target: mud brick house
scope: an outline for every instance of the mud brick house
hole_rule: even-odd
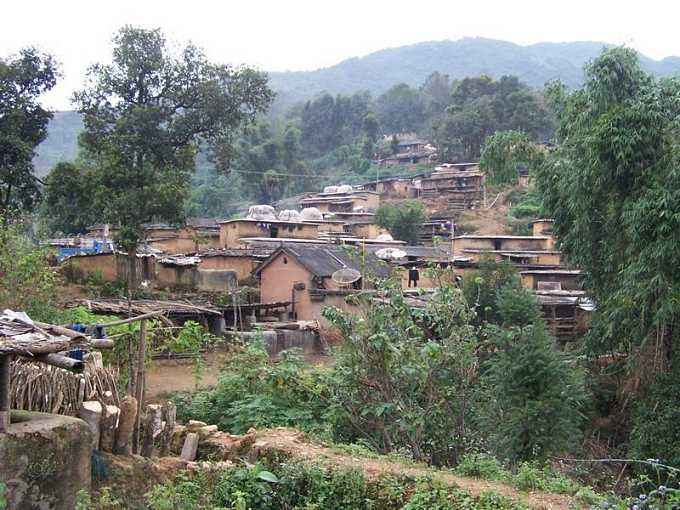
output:
[[[553,231],[554,219],[538,219],[531,222],[533,236],[553,236]]]
[[[346,192],[329,192],[319,193],[313,196],[304,198],[299,201],[299,205],[304,208],[314,207],[323,213],[365,211],[374,211],[379,206],[380,196],[377,192],[362,190],[353,190]]]
[[[259,248],[261,249],[220,249],[203,251],[197,254],[200,259],[198,266],[199,269],[208,270],[230,270],[236,273],[237,282],[243,282],[251,278],[253,271],[265,260],[271,255],[274,249]]]
[[[581,290],[580,277],[582,271],[575,269],[555,269],[551,270],[529,270],[521,271],[520,275],[522,283],[525,288],[538,291],[545,290]]]
[[[260,281],[261,303],[291,301],[291,320],[317,320],[326,325],[321,313],[324,307],[333,306],[347,310],[355,308],[345,302],[345,296],[371,286],[367,276],[387,277],[390,272],[389,266],[368,250],[336,245],[315,245],[303,243],[295,244],[283,244],[254,272]],[[335,282],[332,277],[335,272],[347,268],[361,272],[362,277],[352,284],[342,285]]]
[[[461,210],[473,208],[481,204],[484,198],[484,173],[480,172],[477,163],[464,163],[460,164],[448,164],[437,167],[431,176],[414,181],[416,187],[423,198],[439,198],[446,201],[449,209],[456,209]]]
[[[247,248],[247,244],[242,240],[249,238],[279,238],[302,239],[318,239],[319,229],[318,223],[304,222],[295,222],[276,220],[236,219],[220,222],[220,232],[219,236],[220,248],[227,249],[240,249]]]
[[[409,178],[394,177],[384,178],[374,181],[367,182],[359,186],[362,190],[375,192],[384,198],[404,199],[411,198],[415,198],[416,194],[416,190],[413,186],[413,177]],[[422,173],[416,177],[423,177]]]

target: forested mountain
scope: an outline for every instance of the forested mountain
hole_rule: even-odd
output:
[[[364,57],[348,59],[334,66],[309,72],[270,73],[271,86],[278,94],[274,111],[283,114],[298,101],[309,99],[324,91],[334,94],[340,93],[349,95],[359,91],[369,91],[374,98],[403,82],[413,87],[420,87],[434,71],[448,75],[453,80],[485,74],[495,78],[511,74],[530,87],[541,88],[547,81],[558,78],[570,87],[578,86],[582,80],[584,63],[598,56],[604,44],[596,42],[542,43],[525,46],[503,41],[478,38],[466,38],[455,41],[427,42],[379,51]],[[75,156],[77,135],[83,124],[76,112],[56,112],[49,126],[49,137],[39,147],[35,165],[37,174],[43,177],[57,162],[71,160]],[[642,67],[653,74],[665,76],[680,73],[680,57],[671,57],[658,61],[641,56]]]
[[[61,112],[55,112],[48,126],[48,138],[37,148],[37,155],[34,161],[35,173],[40,177],[44,176],[53,168],[56,163],[63,161],[70,161],[75,158],[77,151],[77,140],[78,134],[83,127],[83,123],[79,114],[73,111],[65,111]]]
[[[289,103],[303,99],[323,91],[331,93],[350,93],[360,90],[370,91],[374,95],[381,94],[396,83],[406,83],[413,86],[421,84],[434,70],[448,75],[453,79],[486,74],[494,78],[509,75],[517,76],[521,81],[533,87],[542,87],[547,81],[558,78],[571,88],[582,83],[584,63],[598,56],[605,44],[600,42],[543,43],[526,46],[521,46],[510,42],[480,38],[464,38],[456,41],[425,42],[407,46],[382,50],[360,58],[351,58],[330,67],[308,72],[286,72],[270,74],[271,84],[280,95],[280,100]],[[671,57],[658,61],[641,56],[642,68],[656,75],[667,75],[680,73],[680,57]]]

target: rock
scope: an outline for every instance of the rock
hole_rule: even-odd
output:
[[[178,455],[181,453],[182,447],[184,443],[187,432],[187,427],[183,425],[176,425],[174,428],[170,445],[170,452]]]
[[[6,486],[7,508],[19,510],[46,509],[75,509],[77,493],[81,490],[89,491],[91,480],[91,463],[93,436],[90,426],[82,420],[76,418],[52,414],[20,411],[11,411],[12,422],[7,433],[0,434],[0,479]]]
[[[208,424],[204,422],[195,420],[189,420],[188,424],[187,425],[187,429],[192,432],[200,428],[208,426]]]
[[[182,460],[189,461],[194,461],[196,458],[199,440],[198,434],[191,432],[189,432],[186,437],[182,451],[180,457]]]
[[[211,425],[203,427],[202,427],[196,430],[196,431],[199,435],[200,439],[205,439],[213,435],[217,432],[218,432],[218,428],[217,425]]]

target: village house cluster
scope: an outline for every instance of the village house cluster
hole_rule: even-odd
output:
[[[437,286],[428,276],[427,267],[451,268],[458,276],[475,269],[484,260],[508,261],[519,269],[522,284],[536,294],[552,331],[558,338],[567,339],[587,328],[587,315],[593,306],[579,287],[579,271],[566,267],[556,246],[549,219],[534,221],[532,236],[490,235],[455,235],[455,215],[462,210],[485,206],[484,175],[475,163],[441,165],[432,172],[407,178],[388,178],[355,186],[330,186],[318,193],[297,197],[297,208],[277,211],[273,206],[252,206],[245,217],[225,220],[189,219],[184,226],[147,225],[143,244],[137,249],[136,274],[139,285],[176,292],[233,294],[244,288],[252,289],[247,302],[239,301],[239,305],[269,311],[263,322],[313,321],[324,326],[321,310],[327,305],[350,309],[345,298],[348,294],[371,290],[375,278],[396,276],[406,288],[432,289]],[[107,282],[128,279],[128,254],[115,250],[115,226],[93,226],[85,237],[51,240],[64,272],[72,280],[85,282],[89,278]],[[451,216],[430,218],[421,228],[421,245],[411,246],[394,238],[374,221],[375,212],[382,201],[408,198],[430,199],[445,204]],[[236,311],[232,311],[224,324],[235,326]]]

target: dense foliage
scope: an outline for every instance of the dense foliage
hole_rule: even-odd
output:
[[[521,168],[530,171],[537,168],[541,163],[543,154],[536,144],[524,132],[509,130],[511,131],[498,131],[486,139],[481,149],[480,168],[485,172],[487,181],[494,184],[508,184],[516,181]]]
[[[87,87],[73,97],[84,118],[85,128],[80,140],[96,176],[93,188],[102,219],[120,225],[119,240],[128,249],[134,248],[141,237],[141,224],[156,219],[177,222],[182,216],[190,175],[194,169],[196,152],[201,145],[206,147],[209,155],[219,169],[226,170],[232,154],[231,145],[237,129],[250,122],[269,105],[272,96],[264,75],[251,69],[211,64],[200,50],[191,44],[174,53],[159,30],[148,30],[125,26],[114,38],[113,60],[111,64],[96,64],[89,69]]]
[[[447,114],[439,119],[433,126],[433,135],[442,161],[448,161],[460,157],[470,160],[475,160],[480,157],[482,147],[486,139],[497,131],[507,131],[511,130],[524,132],[535,141],[549,136],[552,126],[551,117],[540,95],[512,76],[503,76],[497,82],[486,75],[473,78],[467,78],[454,83],[449,104],[446,109]]]
[[[423,222],[427,220],[427,218],[424,205],[420,201],[410,200],[397,203],[384,203],[380,205],[375,214],[375,223],[388,230],[394,239],[405,241],[410,245],[415,245],[420,244],[420,240],[419,236]]]
[[[44,54],[33,48],[24,48],[18,55],[0,59],[0,216],[6,216],[14,209],[31,210],[39,196],[39,185],[33,174],[33,159],[36,147],[45,139],[51,114],[40,105],[39,97],[54,87],[58,77],[57,64],[52,56]]]
[[[248,510],[303,510],[336,508],[346,510],[451,510],[463,508],[471,510],[521,510],[524,506],[492,491],[486,491],[477,496],[473,496],[457,488],[432,478],[416,478],[405,476],[391,476],[367,477],[360,471],[343,468],[332,469],[318,465],[284,461],[248,467],[235,467],[217,472],[200,471],[194,474],[181,474],[174,479],[155,487],[144,495],[121,494],[106,488],[97,501],[83,494],[76,510],[109,510],[126,507],[145,508],[152,510]]]
[[[0,215],[0,310],[9,309],[16,311],[25,311],[32,319],[48,322],[53,319],[56,314],[57,294],[59,279],[54,269],[49,264],[49,252],[45,249],[37,248],[29,235],[27,226],[19,223],[5,222]]]

